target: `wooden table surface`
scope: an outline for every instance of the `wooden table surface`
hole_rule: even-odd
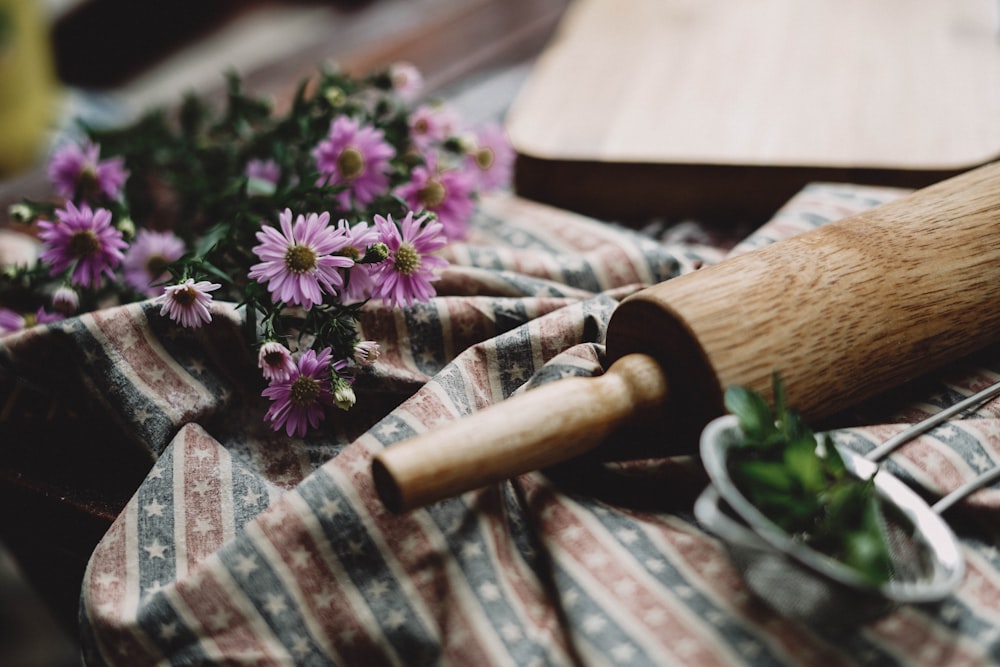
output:
[[[750,216],[764,219],[809,181],[828,180],[916,187],[1000,158],[1000,33],[995,0],[812,0],[578,0],[571,6],[549,47],[542,53],[507,118],[511,139],[520,154],[516,185],[520,193],[600,217],[689,216],[699,219]]]

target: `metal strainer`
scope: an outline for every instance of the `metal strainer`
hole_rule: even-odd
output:
[[[729,476],[726,461],[730,450],[741,443],[742,435],[735,415],[727,415],[710,422],[702,432],[700,454],[712,482],[699,497],[694,508],[696,518],[725,543],[730,558],[751,591],[781,614],[810,623],[832,626],[865,623],[901,604],[938,602],[954,591],[964,577],[965,561],[956,536],[940,515],[953,504],[1000,477],[1000,466],[988,471],[931,505],[876,462],[897,447],[953,416],[1000,393],[1000,382],[913,426],[863,456],[838,446],[848,471],[864,480],[874,475],[875,490],[882,502],[893,567],[891,579],[882,585],[872,585],[847,566],[791,538],[744,497]]]

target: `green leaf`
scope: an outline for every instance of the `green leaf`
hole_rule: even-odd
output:
[[[751,441],[762,441],[775,431],[774,419],[770,409],[765,400],[757,393],[742,386],[734,386],[727,389],[724,396],[724,403],[726,408],[737,417],[741,429],[746,438]]]
[[[824,462],[817,454],[815,439],[809,438],[790,442],[784,450],[784,465],[805,491],[814,494],[819,493],[825,485]]]

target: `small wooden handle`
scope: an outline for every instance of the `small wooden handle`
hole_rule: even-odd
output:
[[[642,354],[621,357],[603,375],[591,378],[574,377],[547,384],[384,450],[375,456],[372,469],[376,489],[383,503],[394,512],[406,511],[530,471],[560,463],[593,450],[619,427],[656,413],[667,401],[668,385],[662,369],[652,357]]]

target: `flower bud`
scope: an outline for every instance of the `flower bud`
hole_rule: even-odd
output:
[[[34,213],[31,207],[23,203],[16,203],[9,206],[8,211],[9,216],[13,221],[21,224],[25,224],[31,221],[34,216]]]
[[[135,237],[136,233],[136,227],[134,222],[131,218],[126,216],[119,219],[115,226],[122,234],[124,240],[129,241]]]
[[[346,96],[343,90],[339,87],[335,86],[331,86],[324,91],[324,97],[329,105],[333,108],[337,108],[343,105],[346,100]]]
[[[386,259],[389,255],[389,250],[388,245],[383,242],[379,241],[368,246],[364,256],[360,261],[360,263],[377,263]]]
[[[374,341],[361,341],[354,346],[353,355],[356,362],[362,366],[369,366],[373,365],[380,355],[380,347],[378,343]]]
[[[57,311],[66,315],[70,315],[76,312],[79,307],[79,294],[71,287],[65,285],[60,287],[53,293],[52,300],[52,307]]]
[[[356,402],[356,396],[350,383],[343,378],[338,377],[333,380],[333,397],[335,405],[339,408],[346,411],[353,407]]]

